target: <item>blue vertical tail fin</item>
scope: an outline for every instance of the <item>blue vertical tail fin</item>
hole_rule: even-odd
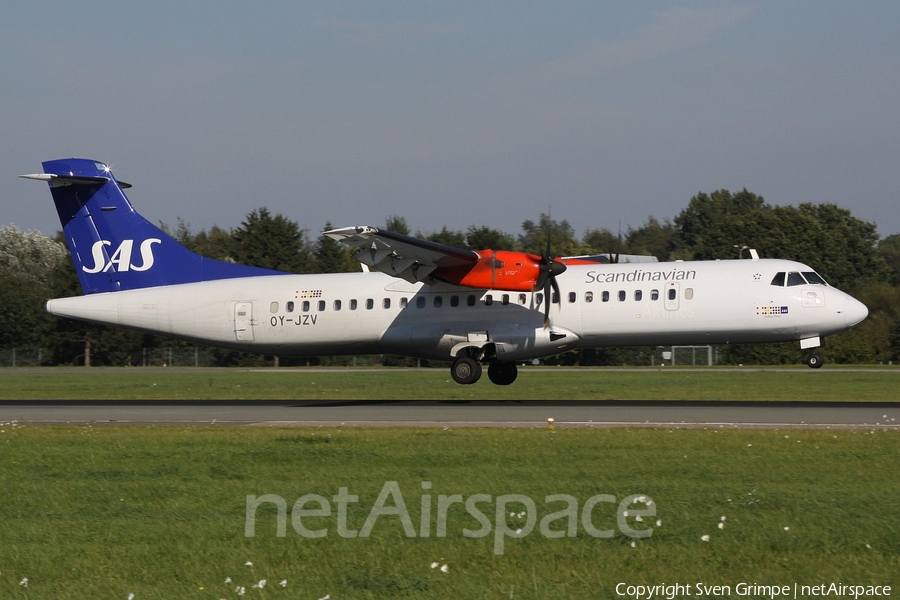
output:
[[[85,294],[242,277],[277,274],[281,272],[213,260],[199,255],[186,248],[136,212],[123,192],[131,185],[116,180],[106,164],[86,159],[72,158],[43,162],[44,174],[26,175],[22,177],[47,181],[49,186],[82,288]]]

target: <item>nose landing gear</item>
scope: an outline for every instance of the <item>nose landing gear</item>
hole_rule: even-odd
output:
[[[816,369],[821,367],[824,363],[823,357],[819,354],[813,351],[809,355],[806,360],[806,364],[811,368]]]

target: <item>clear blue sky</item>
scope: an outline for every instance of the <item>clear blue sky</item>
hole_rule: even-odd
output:
[[[45,186],[15,176],[40,171],[41,160],[77,156],[107,161],[119,178],[135,185],[128,195],[144,217],[174,225],[180,216],[194,229],[237,226],[251,209],[265,206],[296,221],[315,235],[329,219],[335,226],[382,225],[388,215],[403,215],[415,232],[486,225],[512,233],[551,206],[554,219],[566,219],[577,229],[641,225],[648,217],[673,218],[698,191],[750,189],[772,203],[833,202],[876,224],[883,237],[900,231],[900,1],[647,2],[432,2],[220,2],[0,1],[0,172],[6,184],[0,198],[0,222],[52,234],[60,227]]]

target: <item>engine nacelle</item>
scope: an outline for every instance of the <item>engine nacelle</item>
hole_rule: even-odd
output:
[[[473,265],[466,265],[462,267],[438,268],[431,275],[437,278],[454,284],[476,288],[523,292],[533,291],[537,286],[540,275],[542,257],[524,252],[482,250],[476,252],[481,258]]]

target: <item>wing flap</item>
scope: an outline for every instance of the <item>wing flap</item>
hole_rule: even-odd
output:
[[[481,258],[476,252],[367,226],[358,226],[331,230],[324,232],[326,236],[356,249],[353,256],[356,260],[370,268],[413,283],[424,281],[435,269],[474,265]]]

